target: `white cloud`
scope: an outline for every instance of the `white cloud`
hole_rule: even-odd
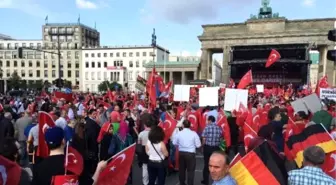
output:
[[[303,6],[307,7],[311,7],[315,6],[316,2],[316,0],[303,0],[302,3]]]
[[[98,7],[99,6],[95,3],[91,1],[87,0],[76,0],[76,4],[77,8],[84,9],[97,9]]]
[[[52,17],[59,17],[61,14],[56,13],[51,11],[46,7],[43,6],[35,0],[0,0],[0,9],[2,8],[18,10],[25,13],[36,17],[45,18],[46,15],[48,15]]]
[[[223,11],[223,8],[241,8],[241,4],[248,4],[258,0],[241,0],[237,1],[231,0],[161,0],[163,1],[155,0],[146,0],[145,8],[149,10],[150,14],[157,19],[162,18],[167,19],[167,20],[181,24],[186,24],[194,20],[199,20],[206,21],[211,20],[217,17],[219,13]]]

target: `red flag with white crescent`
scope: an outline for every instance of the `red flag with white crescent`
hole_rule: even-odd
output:
[[[198,112],[196,111],[190,111],[188,115],[187,116],[188,121],[191,123],[191,130],[195,131],[196,133],[198,130],[199,121],[198,117],[199,119]]]
[[[217,124],[222,130],[222,135],[226,143],[227,147],[230,147],[231,145],[231,139],[230,128],[228,123],[227,118],[224,113],[220,113],[218,117],[218,121]]]
[[[266,66],[264,67],[268,68],[269,67],[281,58],[281,56],[277,50],[273,49],[272,49],[270,54],[266,63]]]
[[[38,145],[37,156],[43,157],[44,158],[49,156],[49,150],[47,145],[45,141],[44,131],[49,127],[54,127],[55,125],[55,123],[51,115],[46,112],[41,111],[39,112],[38,121],[39,134],[38,137]]]
[[[78,177],[79,176],[73,175],[56,175],[58,176],[54,176],[53,175],[51,184],[54,185],[77,185],[79,184]]]
[[[164,130],[165,134],[165,137],[164,142],[167,143],[168,143],[168,141],[172,135],[177,125],[177,121],[168,113],[166,113],[166,117],[164,122],[158,125]]]
[[[112,160],[108,163],[107,167],[100,173],[97,184],[102,185],[122,185],[126,184],[130,171],[134,158],[135,148],[135,144],[132,144],[132,145],[126,148],[117,154],[113,156]]]
[[[336,180],[336,151],[326,154],[326,157],[324,163],[321,167],[324,172]]]
[[[68,171],[69,171],[79,176],[82,173],[83,169],[83,158],[81,154],[75,149],[68,144],[67,153],[65,163],[65,170]]]
[[[237,87],[237,89],[244,89],[250,84],[253,82],[252,71],[253,70],[249,70],[242,78],[239,83]]]

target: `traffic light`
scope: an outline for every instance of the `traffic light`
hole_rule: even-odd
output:
[[[327,53],[327,59],[332,61],[336,62],[336,50],[329,50]],[[336,42],[336,29],[332,30],[330,30],[328,34],[328,40],[335,42]]]
[[[20,47],[18,49],[18,58],[22,59],[23,57],[23,49],[24,48]]]

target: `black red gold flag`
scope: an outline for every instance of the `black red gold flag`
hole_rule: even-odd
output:
[[[336,151],[336,143],[331,137],[321,124],[316,124],[308,127],[303,130],[300,134],[296,135],[290,136],[287,142],[286,141],[287,146],[295,161],[298,167],[302,167],[303,157],[303,151],[308,147],[313,146],[317,146],[321,147],[324,151],[325,153],[329,153],[335,151]]]
[[[232,177],[236,180],[238,185],[287,185],[287,173],[284,165],[284,161],[278,154],[273,151],[267,142],[263,142],[263,143],[245,155],[243,158],[230,168],[230,173]]]

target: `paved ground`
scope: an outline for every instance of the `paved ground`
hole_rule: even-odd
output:
[[[199,155],[197,155],[196,162],[196,168],[194,185],[203,185],[201,184],[202,176],[202,172],[204,164],[203,160],[203,156]],[[141,170],[138,166],[136,162],[133,166],[133,185],[142,185],[142,175]],[[179,173],[175,173],[173,174],[172,174],[166,178],[166,185],[179,185],[178,174]]]

